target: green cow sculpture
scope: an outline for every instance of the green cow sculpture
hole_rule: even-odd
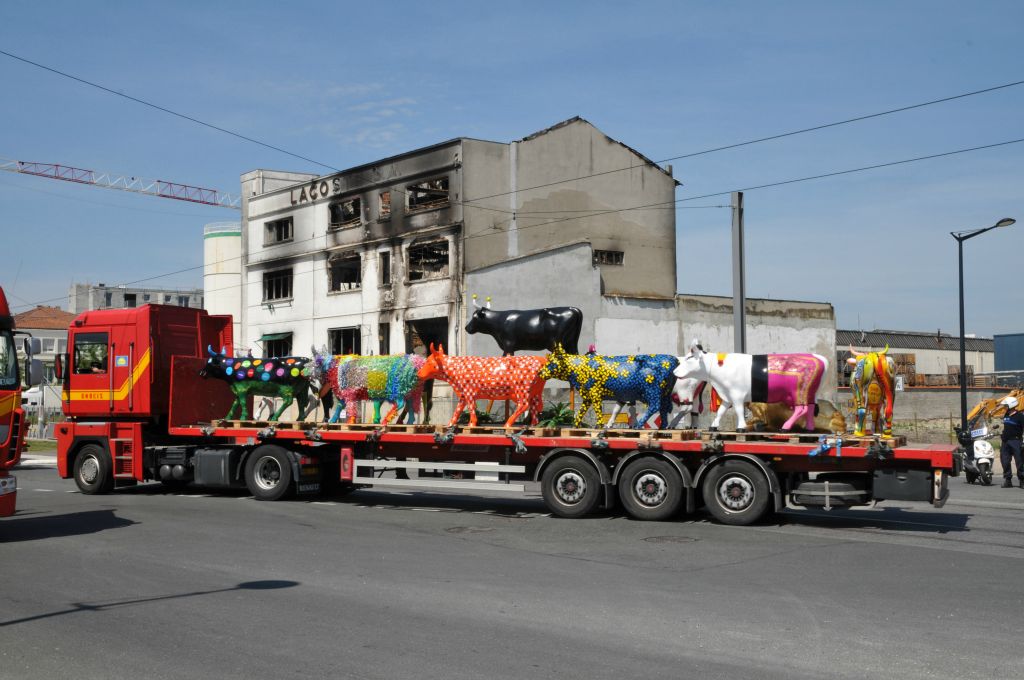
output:
[[[295,401],[298,405],[301,413],[305,413],[308,406],[310,387],[308,371],[305,366],[311,360],[301,357],[276,357],[263,359],[248,357],[227,357],[224,348],[218,353],[208,346],[209,359],[200,376],[217,378],[228,382],[234,395],[234,401],[225,419],[230,420],[235,413],[239,411],[241,420],[249,420],[247,397],[251,395],[278,397],[282,399],[281,406],[270,416],[269,421],[277,421],[282,413]]]

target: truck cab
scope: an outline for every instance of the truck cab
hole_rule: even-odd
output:
[[[21,393],[22,377],[16,350],[14,321],[2,288],[0,288],[0,517],[14,515],[17,492],[17,479],[9,472],[19,461],[23,450],[26,427],[25,414],[21,405]],[[38,384],[42,373],[41,362],[32,356],[39,352],[39,339],[26,338],[24,347],[27,358],[24,380],[31,386]]]

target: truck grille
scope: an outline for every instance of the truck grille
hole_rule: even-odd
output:
[[[7,450],[2,452],[4,455],[4,467],[11,467],[18,462],[19,455],[18,451],[20,438],[21,420],[19,412],[15,411],[12,418],[9,442]]]

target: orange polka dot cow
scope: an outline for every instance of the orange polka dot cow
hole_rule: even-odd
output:
[[[442,345],[436,348],[431,343],[429,356],[419,372],[420,380],[439,379],[450,384],[459,400],[448,426],[454,426],[464,409],[470,408],[470,424],[474,427],[477,423],[475,403],[478,399],[503,400],[508,399],[516,403],[516,408],[505,424],[509,429],[524,412],[530,411],[531,424],[535,425],[543,405],[542,393],[545,380],[539,377],[540,370],[546,361],[545,357],[527,356],[480,357],[476,356],[446,356]]]

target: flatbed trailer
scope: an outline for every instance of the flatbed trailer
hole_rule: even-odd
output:
[[[537,485],[550,512],[562,517],[578,517],[620,505],[631,518],[663,521],[704,506],[715,519],[728,524],[748,524],[789,504],[833,508],[870,504],[879,500],[920,501],[942,507],[948,496],[948,477],[959,474],[960,459],[952,446],[907,444],[902,438],[858,438],[826,434],[723,433],[694,430],[620,430],[616,429],[467,427],[210,420],[210,414],[228,413],[233,397],[225,382],[200,378],[207,346],[231,346],[230,319],[195,310],[148,305],[136,309],[83,313],[69,329],[69,347],[79,354],[66,363],[64,399],[68,421],[57,425],[58,472],[89,495],[152,480],[175,486],[193,483],[209,488],[247,488],[259,500],[280,500],[296,494],[338,493],[373,486],[450,490],[522,492]],[[101,374],[86,370],[85,357],[95,358],[98,353],[110,360]]]

